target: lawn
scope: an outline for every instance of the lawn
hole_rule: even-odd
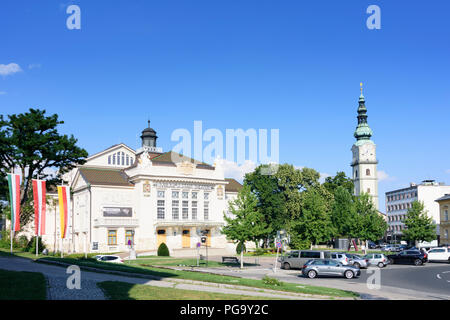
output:
[[[197,267],[197,258],[180,258],[162,257],[152,256],[154,257],[141,258],[141,257],[136,260],[125,261],[126,264],[132,264],[137,265],[141,264],[157,266],[192,266]],[[199,260],[199,266],[203,268],[208,267],[240,266],[240,263],[224,263],[210,260],[207,262],[204,260]],[[255,264],[249,263],[244,262],[244,266],[255,266]]]
[[[157,267],[140,262],[142,260],[137,260],[130,264],[115,264],[104,262],[99,262],[93,259],[81,259],[67,258],[47,257],[40,260],[57,261],[89,267],[93,267],[105,270],[127,272],[149,275],[165,278],[173,278],[184,279],[226,284],[248,286],[248,287],[269,289],[282,291],[331,296],[340,297],[358,297],[357,293],[331,288],[303,285],[299,286],[298,284],[283,282],[281,286],[276,286],[264,283],[262,280],[251,279],[200,272],[193,271],[175,270]]]
[[[206,292],[159,287],[144,285],[139,285],[121,282],[111,281],[105,281],[97,284],[104,292],[106,297],[111,300],[251,300],[266,300],[268,299],[273,300],[273,298],[255,297],[251,296],[227,294],[220,293]]]
[[[0,269],[0,300],[46,300],[47,284],[46,279],[42,273],[28,272],[23,272],[11,271]]]

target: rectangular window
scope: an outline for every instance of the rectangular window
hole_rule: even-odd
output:
[[[205,201],[207,202],[204,202],[204,220],[209,220],[209,202]]]
[[[448,221],[449,219],[448,220],[449,215],[448,214],[448,210],[444,210],[444,221]]]
[[[179,191],[172,191],[172,198],[179,198]]]
[[[189,192],[182,192],[182,198],[184,199],[188,199],[189,196]]]
[[[126,230],[125,239],[125,244],[128,245],[134,245],[134,231],[132,230]]]
[[[188,218],[188,208],[189,210],[188,206],[189,202],[187,201],[182,201],[182,219],[187,220]]]
[[[165,192],[161,190],[158,190],[157,193],[157,197],[160,198],[165,198]]]
[[[195,220],[197,219],[197,201],[192,201],[191,205],[192,207],[192,219]]]
[[[157,219],[165,219],[165,201],[163,200],[157,200]]]
[[[177,220],[179,219],[179,201],[175,200],[173,200],[172,203],[172,219]]]
[[[206,193],[205,191],[204,195],[204,199],[207,200],[209,199],[209,193]]]
[[[197,192],[192,192],[192,199],[197,199]]]
[[[108,245],[117,245],[117,230],[109,230],[108,233]]]

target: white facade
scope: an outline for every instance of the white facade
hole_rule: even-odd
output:
[[[354,144],[352,148],[353,160],[352,159],[353,179],[355,187],[355,195],[359,195],[364,192],[370,195],[377,210],[379,209],[378,184],[377,172],[376,145],[370,140],[368,140],[362,145]]]
[[[214,249],[234,250],[235,246],[227,241],[220,231],[224,223],[223,215],[228,211],[228,200],[238,195],[236,190],[228,190],[228,183],[219,165],[211,166],[203,163],[195,162],[171,152],[165,153],[147,152],[155,149],[146,148],[135,151],[123,144],[119,144],[88,158],[85,164],[71,171],[65,178],[69,183],[73,194],[72,203],[73,216],[68,235],[64,242],[64,252],[117,252],[129,250],[128,241],[130,240],[135,250],[143,252],[155,252],[161,242],[166,243],[170,251],[194,249],[200,241],[201,231],[207,231],[207,246]],[[46,234],[42,239],[52,251],[56,243],[56,251],[62,246],[59,237],[59,213],[57,207],[48,209]],[[56,230],[54,213],[56,213]]]
[[[388,192],[386,192],[386,208],[388,219],[389,231],[400,236],[405,226],[404,221],[408,209],[412,207],[412,202],[417,201],[423,202],[425,210],[427,211],[428,216],[432,218],[437,227],[436,230],[436,234],[439,235],[440,213],[439,204],[434,201],[446,194],[450,193],[450,186],[435,182],[431,180],[427,180],[418,185],[411,183],[409,188],[400,189]]]

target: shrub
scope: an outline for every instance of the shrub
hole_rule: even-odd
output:
[[[27,246],[23,250],[31,253],[35,253],[36,251],[36,236],[33,236],[28,242]],[[44,243],[43,242],[41,237],[39,237],[38,245],[39,245],[38,249],[38,253],[41,253],[46,247]]]
[[[265,278],[262,278],[263,283],[268,285],[277,286],[282,286],[282,282],[281,282],[278,280],[274,278],[268,277],[267,275],[265,276],[263,277]]]
[[[19,247],[23,249],[27,247],[28,243],[29,242],[27,237],[24,235],[20,236],[17,240],[17,243]]]
[[[258,256],[264,255],[266,252],[266,250],[262,248],[256,248],[253,253],[253,255]]]
[[[244,254],[246,252],[246,248],[244,243],[241,242],[240,241],[236,247],[236,252],[238,255],[241,254],[241,250],[243,250]]]
[[[170,256],[169,250],[166,244],[165,243],[161,243],[158,249],[157,254],[159,256]]]

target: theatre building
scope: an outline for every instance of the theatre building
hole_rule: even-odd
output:
[[[172,253],[178,250],[195,250],[203,231],[206,235],[208,248],[234,251],[235,245],[227,241],[220,231],[224,223],[223,214],[228,211],[228,201],[235,197],[242,186],[235,179],[225,179],[223,171],[218,163],[211,165],[197,161],[173,152],[164,152],[156,145],[157,135],[149,126],[141,132],[142,146],[137,151],[121,143],[88,157],[86,163],[71,171],[65,178],[70,184],[73,195],[72,199],[73,217],[68,236],[64,245],[65,251],[84,252],[85,248],[90,252],[115,252],[128,250],[130,242],[137,252],[154,252],[162,242],[166,243]],[[51,247],[54,230],[47,230],[48,243]]]

